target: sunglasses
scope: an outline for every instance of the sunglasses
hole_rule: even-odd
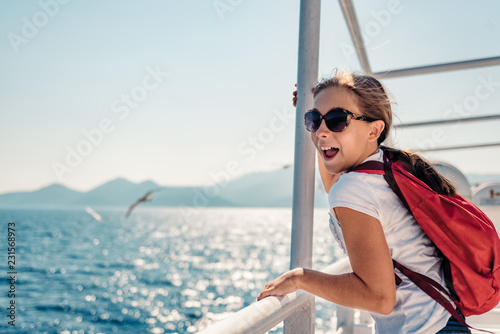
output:
[[[333,132],[341,132],[346,129],[352,119],[359,120],[371,122],[376,120],[363,115],[355,114],[347,110],[340,108],[333,108],[324,115],[322,115],[317,109],[312,109],[305,113],[304,117],[305,125],[306,129],[311,132],[316,132],[319,128],[323,119],[325,120],[325,123],[328,129]]]

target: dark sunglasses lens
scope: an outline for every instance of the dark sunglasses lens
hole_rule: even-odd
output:
[[[318,112],[314,111],[310,111],[305,114],[305,124],[306,128],[308,131],[313,132],[317,130],[320,126],[322,120],[321,118],[321,114]]]
[[[347,113],[345,112],[341,109],[337,109],[329,112],[325,115],[325,121],[326,125],[330,131],[336,132],[340,132],[344,130],[346,128],[347,120]]]

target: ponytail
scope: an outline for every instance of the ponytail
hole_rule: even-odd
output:
[[[443,195],[452,196],[456,195],[456,190],[452,183],[438,172],[432,165],[432,164],[418,154],[408,151],[391,148],[383,146],[379,146],[382,150],[391,152],[394,159],[405,162],[410,168],[410,172],[436,192]]]

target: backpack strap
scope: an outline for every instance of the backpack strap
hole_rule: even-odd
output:
[[[398,197],[402,202],[409,212],[411,213],[409,206],[403,195],[396,182],[393,174],[392,165],[395,161],[390,159],[392,156],[389,151],[384,151],[384,157],[385,163],[378,161],[371,160],[363,163],[347,171],[350,172],[356,172],[372,174],[383,175],[390,188],[395,192]]]
[[[385,174],[384,163],[383,163],[379,161],[375,161],[371,160],[363,163],[349,170],[349,172],[353,171],[358,172],[372,174],[384,175]]]

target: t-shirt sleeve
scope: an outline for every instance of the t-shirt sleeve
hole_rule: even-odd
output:
[[[337,207],[345,207],[368,215],[380,220],[380,213],[377,195],[376,194],[371,186],[365,180],[366,177],[372,177],[375,175],[369,175],[358,173],[343,174],[330,190],[329,195],[329,204],[331,209]]]

